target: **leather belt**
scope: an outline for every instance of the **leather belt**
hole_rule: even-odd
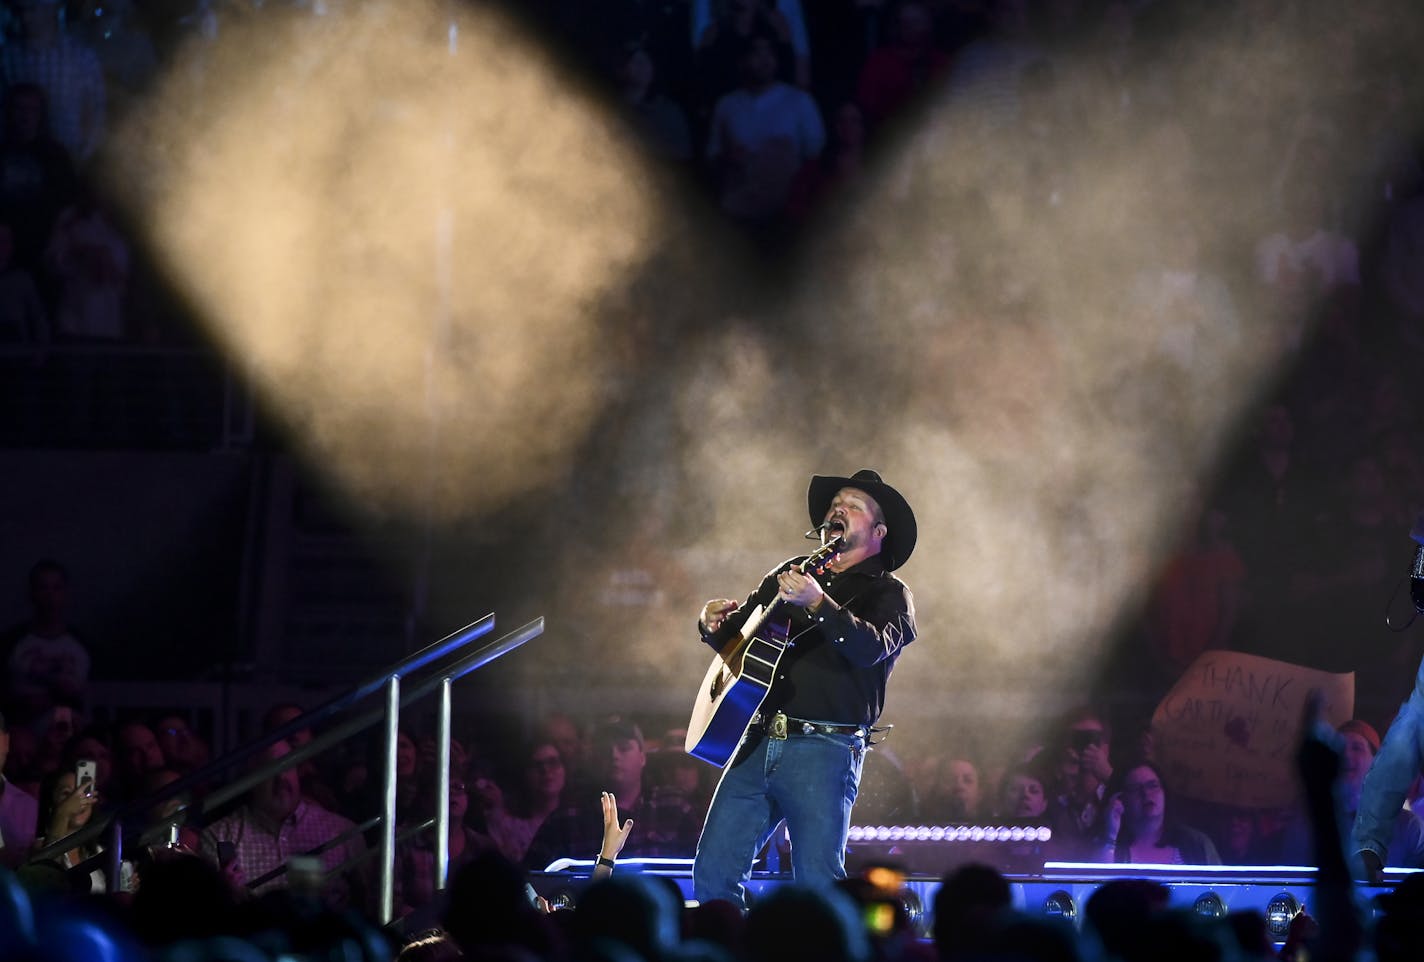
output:
[[[788,716],[783,712],[779,711],[769,714],[758,711],[752,718],[751,727],[763,733],[773,740],[783,740],[794,734],[805,734],[852,735],[864,737],[867,732],[863,726],[822,723]]]

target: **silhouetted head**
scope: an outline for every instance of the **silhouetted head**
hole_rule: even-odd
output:
[[[443,921],[445,929],[468,956],[487,946],[506,945],[523,946],[542,956],[551,943],[537,910],[529,899],[526,882],[518,867],[497,852],[489,851],[480,854],[460,868],[451,881],[446,912]]]
[[[941,959],[980,953],[985,949],[998,916],[1012,905],[1012,894],[1009,884],[998,870],[984,865],[970,864],[946,874],[935,897],[933,934]]]
[[[835,889],[812,889],[798,884],[779,888],[756,903],[748,914],[745,930],[745,957],[751,962],[864,962],[872,956],[869,940],[850,897]]]
[[[681,902],[658,878],[634,874],[620,874],[589,886],[578,900],[573,927],[576,940],[575,952],[601,941],[611,941],[629,947],[645,960],[658,960],[676,944],[680,935]]]

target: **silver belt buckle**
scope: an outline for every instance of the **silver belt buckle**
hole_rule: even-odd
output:
[[[775,740],[785,740],[788,734],[787,725],[787,716],[782,711],[777,711],[772,718],[767,733],[769,738]]]

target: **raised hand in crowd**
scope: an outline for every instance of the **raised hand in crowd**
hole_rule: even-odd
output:
[[[601,794],[601,802],[603,815],[604,833],[599,855],[592,876],[596,879],[606,878],[611,875],[617,857],[625,845],[634,825],[634,821],[630,818],[619,824],[617,801],[614,794],[606,791]]]

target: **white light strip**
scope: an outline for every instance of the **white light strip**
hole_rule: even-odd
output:
[[[1312,873],[1319,870],[1313,866],[1289,865],[1210,865],[1143,863],[1067,862],[1048,861],[1044,863],[1044,869],[1089,871],[1100,872],[1106,870],[1151,869],[1185,870],[1227,874],[1258,874],[1272,872]]]
[[[945,842],[995,842],[1050,841],[1053,832],[1046,826],[1002,825],[983,825],[907,826],[853,826],[849,829],[848,840],[853,842],[918,841]]]
[[[631,857],[617,860],[618,865],[631,868],[673,870],[678,871],[690,871],[694,860],[686,858],[640,857]],[[560,858],[549,864],[543,871],[552,873],[581,869],[591,870],[596,864],[596,860],[586,859]]]

